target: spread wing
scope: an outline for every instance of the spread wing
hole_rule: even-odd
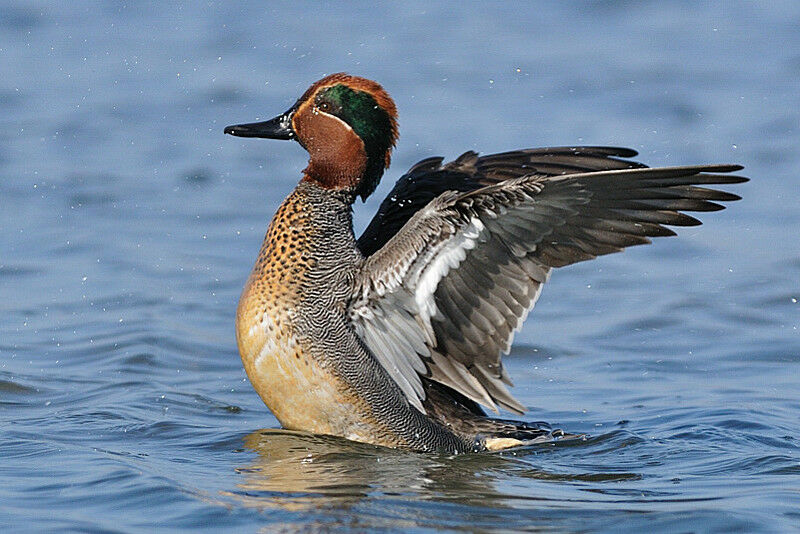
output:
[[[417,163],[397,181],[393,189],[382,203],[373,219],[358,240],[358,247],[365,256],[371,255],[385,244],[391,236],[395,235],[411,216],[445,191],[456,191],[465,192],[513,178],[534,174],[548,176],[607,170],[646,167],[640,163],[618,158],[632,158],[638,153],[631,149],[615,147],[552,147],[519,150],[479,157],[475,152],[468,151],[454,161],[443,165],[443,157],[431,157]]]
[[[627,246],[649,243],[649,237],[675,234],[663,225],[687,226],[701,223],[680,211],[715,211],[723,207],[713,201],[732,201],[740,197],[702,186],[743,182],[746,178],[725,174],[742,168],[732,165],[657,168],[629,168],[564,175],[525,174],[518,170],[516,176],[476,188],[443,192],[413,214],[391,238],[364,261],[358,293],[351,307],[351,320],[358,334],[412,403],[423,412],[422,375],[448,386],[495,411],[500,406],[522,414],[524,407],[512,397],[506,386],[512,384],[502,366],[501,355],[508,352],[514,335],[532,308],[551,269],[621,250]]]

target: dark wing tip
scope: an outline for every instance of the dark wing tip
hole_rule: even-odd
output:
[[[744,183],[745,183],[751,180],[747,177],[736,175],[730,175],[726,176],[727,180],[725,183],[729,184]]]
[[[700,170],[704,175],[717,177],[725,181],[719,183],[743,183],[749,181],[748,177],[736,175],[731,175],[726,173],[736,172],[744,169],[744,166],[739,164],[714,164],[703,166]],[[717,175],[714,173],[724,173],[724,175]]]
[[[639,153],[635,150],[630,148],[624,147],[598,146],[582,146],[578,147],[574,147],[573,150],[578,153],[585,152],[590,152],[596,154],[602,154],[610,156],[629,158],[637,156]]]
[[[639,155],[639,152],[636,150],[628,148],[624,148],[620,147],[621,148],[616,148],[618,156],[627,158],[634,157]]]
[[[745,169],[744,168],[744,166],[739,164],[724,164],[720,166],[727,168],[725,169],[729,169],[721,172],[733,172],[741,170]]]

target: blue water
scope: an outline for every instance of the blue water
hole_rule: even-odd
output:
[[[546,3],[521,7],[475,2],[433,6],[417,1],[376,8],[372,3],[240,3],[28,2],[0,2],[0,525],[16,531],[343,531],[386,530],[711,532],[800,530],[800,181],[800,4],[795,2],[705,3],[628,2]],[[271,215],[305,166],[305,153],[294,143],[223,137],[224,125],[267,118],[283,111],[315,79],[340,69],[377,79],[392,93],[400,110],[401,137],[390,173],[367,205],[357,207],[356,224],[362,229],[397,176],[422,157],[551,145],[606,144],[636,147],[647,164],[742,163],[751,183],[727,188],[745,197],[723,212],[704,214],[702,227],[682,229],[676,237],[557,271],[519,336],[507,364],[529,417],[590,435],[587,440],[493,454],[452,457],[417,454],[282,431],[245,379],[232,326],[236,302]]]

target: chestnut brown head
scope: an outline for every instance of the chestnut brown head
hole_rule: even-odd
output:
[[[225,132],[236,136],[281,139],[295,139],[310,153],[309,164],[305,171],[305,178],[316,182],[325,188],[350,191],[366,199],[376,188],[385,169],[389,166],[391,151],[397,138],[396,108],[391,98],[377,82],[338,72],[328,76],[313,84],[288,111],[268,121],[226,127]]]

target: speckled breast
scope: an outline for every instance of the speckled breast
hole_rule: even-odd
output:
[[[320,242],[319,222],[313,218],[313,208],[304,196],[296,191],[282,203],[271,223],[256,263],[241,297],[237,313],[237,339],[244,367],[255,390],[285,428],[343,436],[360,441],[369,441],[372,434],[371,425],[364,419],[361,402],[336,374],[332,367],[314,349],[314,334],[303,331],[296,316],[306,311],[311,291],[316,291],[311,280],[316,274],[318,249],[326,244]]]

